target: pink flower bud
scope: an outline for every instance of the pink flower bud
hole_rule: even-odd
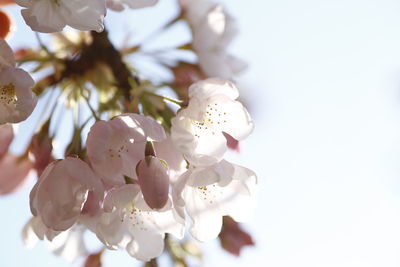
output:
[[[221,232],[219,236],[220,238],[222,247],[227,251],[234,255],[239,256],[242,248],[245,246],[255,246],[251,236],[240,228],[239,224],[229,217],[224,217],[223,222],[223,227]]]
[[[157,158],[153,156],[147,156],[145,159],[140,161],[137,166],[136,170],[139,182],[140,187],[145,201],[150,208],[155,209],[160,209],[164,207],[168,200],[169,187],[169,183],[168,168],[166,163]]]

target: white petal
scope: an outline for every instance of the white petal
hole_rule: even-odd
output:
[[[65,27],[66,23],[64,19],[61,15],[58,9],[59,7],[52,1],[45,1],[41,0],[36,2],[30,1],[28,5],[28,3],[24,3],[27,8],[22,10],[21,13],[24,19],[31,29],[35,31],[48,33],[61,31]]]
[[[188,186],[183,193],[187,212],[193,222],[190,228],[190,232],[193,236],[195,238],[200,241],[206,241],[211,240],[216,238],[221,230],[222,224],[222,217],[218,208],[218,203],[212,201],[206,198],[205,197],[203,192],[198,192],[203,190],[193,187]]]
[[[215,131],[211,128],[203,125],[198,124],[203,122],[196,121],[189,117],[185,116],[185,110],[181,110],[175,118],[172,119],[171,137],[175,145],[184,155],[187,160],[192,164],[196,166],[210,165],[219,161],[223,158],[223,156],[227,149],[226,144],[226,140],[222,133],[222,132]]]
[[[52,240],[49,244],[49,248],[57,255],[69,261],[73,261],[80,257],[88,254],[84,241],[84,233],[85,229],[81,226],[74,225],[74,227],[60,234]]]
[[[128,6],[129,8],[136,9],[147,7],[155,5],[158,1],[159,0],[107,0],[106,3],[107,3],[107,7],[116,11],[122,11],[124,8],[124,4]]]
[[[79,30],[83,31],[87,31],[91,30],[95,31],[100,32],[104,30],[103,20],[106,13],[106,9],[104,0],[84,0],[86,1],[78,0],[60,0],[65,8],[61,9],[63,15],[68,25]]]
[[[162,234],[157,231],[152,230],[151,228],[147,228],[148,225],[144,224],[146,225],[142,226],[146,228],[136,227],[131,227],[130,231],[135,238],[127,245],[126,250],[131,256],[143,261],[148,261],[153,258],[158,257],[163,252],[164,246],[164,234]]]
[[[35,246],[39,239],[34,230],[33,229],[32,224],[33,224],[36,217],[32,217],[25,225],[22,231],[22,237],[24,244],[27,248],[32,248]]]
[[[219,78],[210,78],[205,80],[199,81],[195,83],[189,87],[189,98],[194,98],[195,97],[202,100],[212,97],[215,95],[224,95],[228,97],[232,100],[238,98],[239,94],[238,90],[235,85],[231,82],[227,80]]]
[[[114,208],[121,208],[127,205],[127,204],[135,199],[140,191],[140,187],[137,185],[131,184],[127,184],[117,188],[116,188],[108,192],[105,198],[104,203],[104,209],[106,212],[110,212],[114,210]]]

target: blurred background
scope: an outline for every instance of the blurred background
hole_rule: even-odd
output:
[[[329,267],[333,266],[400,267],[400,20],[400,2],[396,0],[326,0],[234,1],[223,1],[231,14],[237,18],[241,32],[231,47],[231,52],[250,63],[247,72],[238,79],[242,96],[256,122],[256,131],[242,146],[240,154],[230,153],[230,161],[255,170],[259,177],[260,191],[258,199],[258,208],[253,220],[243,226],[253,235],[256,246],[244,249],[239,259],[223,251],[217,241],[202,244],[205,254],[204,266],[210,266]],[[30,251],[23,247],[20,231],[30,217],[28,195],[35,181],[31,179],[17,193],[0,198],[0,236],[1,266],[71,266],[68,262],[51,254],[43,241]],[[174,16],[176,1],[161,0],[156,7],[137,11],[127,10],[121,14],[110,11],[105,19],[113,41],[118,47],[126,40],[127,28],[137,38],[162,21]],[[13,17],[16,25],[16,31],[9,41],[13,48],[36,45],[35,37],[22,20],[18,6],[6,7]],[[104,257],[104,266],[136,266],[138,262],[123,252],[107,252]],[[175,35],[185,34],[185,29],[177,27]],[[80,266],[83,262],[73,262],[72,266]],[[159,43],[169,41],[160,36]],[[152,18],[157,18],[157,23],[152,24]],[[16,151],[20,144],[13,144]]]

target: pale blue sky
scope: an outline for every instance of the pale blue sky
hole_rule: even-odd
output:
[[[256,131],[243,146],[243,153],[239,156],[229,156],[234,162],[252,168],[258,173],[260,185],[259,206],[254,220],[246,225],[255,238],[258,246],[243,251],[243,255],[238,259],[218,250],[215,242],[207,243],[206,266],[333,267],[398,267],[400,263],[400,45],[400,3],[396,0],[321,0],[239,1],[225,1],[230,11],[238,18],[241,34],[231,49],[250,63],[250,70],[239,81],[242,86],[242,94],[248,95],[251,110],[256,121]],[[51,255],[42,244],[32,250],[24,249],[20,240],[20,230],[29,217],[28,194],[32,181],[19,193],[0,199],[2,239],[0,246],[2,253],[2,266],[70,266],[66,262]],[[118,16],[111,12],[108,20],[112,21],[115,42],[122,39],[121,31],[131,17],[139,21],[157,15],[173,13],[169,0],[161,0],[161,5],[152,10],[137,12],[127,11]],[[117,266],[131,266],[132,259],[122,253],[112,252],[106,254],[105,267]],[[33,34],[27,35],[22,24],[10,43],[17,45],[34,43]],[[19,21],[21,17],[16,14],[15,19]]]

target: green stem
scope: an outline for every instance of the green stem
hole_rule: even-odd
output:
[[[152,92],[145,91],[144,93],[152,96],[160,98],[164,100],[166,100],[179,106],[182,106],[183,102],[184,101],[178,100],[177,100],[167,97],[156,94]]]

